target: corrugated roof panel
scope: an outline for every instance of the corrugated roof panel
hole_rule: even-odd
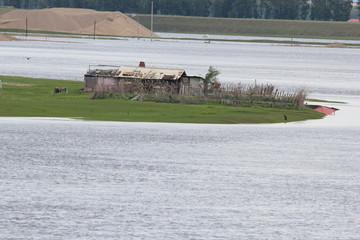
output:
[[[315,109],[314,110],[327,115],[330,115],[336,112],[336,110],[332,108],[330,108],[323,106],[321,106]]]
[[[178,80],[184,73],[186,76],[185,70],[181,69],[171,69],[155,68],[141,67],[125,66],[121,66],[116,73],[116,77],[133,78],[148,79],[161,80],[159,79],[168,80]]]

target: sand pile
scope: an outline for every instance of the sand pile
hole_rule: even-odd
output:
[[[326,45],[326,47],[333,48],[343,48],[348,47],[344,44],[340,43],[336,43],[334,44],[330,44]]]
[[[0,33],[0,41],[14,41],[18,40],[18,39],[7,34],[4,34]]]
[[[96,35],[130,36],[151,37],[151,31],[125,15],[119,12],[101,12],[93,10],[85,9],[55,8],[51,9],[33,10],[14,10],[6,13],[0,16],[0,28],[22,29],[26,29],[26,16],[28,20],[28,30],[34,30],[85,34],[94,34],[94,21],[96,21]],[[154,33],[153,36],[157,36]]]

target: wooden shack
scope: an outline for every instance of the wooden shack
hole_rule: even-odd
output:
[[[105,70],[97,69],[89,69],[84,78],[84,88],[86,92],[92,92],[96,91],[118,93],[155,93],[172,94],[195,95],[201,95],[203,92],[203,78],[198,76],[187,76],[186,72],[182,69],[160,68],[145,67],[145,63],[140,62],[139,66],[122,66],[117,69],[109,69]]]

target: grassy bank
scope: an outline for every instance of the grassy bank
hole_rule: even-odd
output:
[[[233,35],[264,36],[281,37],[296,38],[294,37],[309,38],[347,39],[360,39],[360,24],[356,23],[342,22],[316,21],[281,20],[247,19],[212,18],[200,17],[193,17],[154,15],[154,31],[159,32],[187,33],[210,34]],[[139,22],[149,29],[150,27],[150,15],[138,15],[135,20],[139,19]]]
[[[89,94],[83,93],[79,90],[83,87],[83,82],[16,77],[0,76],[2,82],[3,88],[0,92],[0,117],[8,116],[17,117],[62,117],[81,118],[88,120],[120,121],[143,122],[166,122],[189,123],[214,123],[221,124],[238,123],[275,123],[284,121],[284,114],[288,116],[288,121],[300,121],[310,119],[320,119],[324,115],[309,109],[299,110],[291,110],[270,108],[250,107],[233,107],[211,104],[194,105],[146,102],[133,101],[117,99],[103,99],[91,100]],[[65,87],[69,89],[68,93],[53,93],[54,87]]]

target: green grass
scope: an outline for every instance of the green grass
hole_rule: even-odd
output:
[[[3,85],[3,89],[0,93],[0,117],[59,117],[82,118],[86,120],[120,121],[139,122],[161,122],[194,123],[229,124],[246,123],[275,123],[284,121],[283,115],[286,114],[289,121],[300,121],[310,119],[320,119],[325,115],[309,109],[299,110],[292,110],[256,107],[231,107],[220,105],[212,105],[208,104],[200,105],[178,104],[146,102],[141,102],[118,99],[105,99],[91,100],[89,94],[79,91],[83,86],[83,82],[71,81],[0,76]],[[54,87],[67,87],[70,93],[53,93]]]
[[[202,17],[169,16],[167,15],[154,15],[154,31],[159,32],[187,33],[210,34],[233,35],[262,36],[281,37],[296,38],[294,37],[309,38],[338,39],[360,39],[360,24],[356,23],[342,22],[320,21],[281,20],[253,19],[210,18]],[[139,22],[149,29],[150,27],[150,15],[138,15]]]

